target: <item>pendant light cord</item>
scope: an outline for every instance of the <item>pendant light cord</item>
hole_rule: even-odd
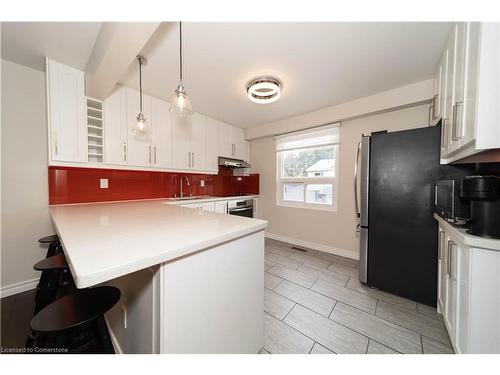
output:
[[[182,22],[179,22],[179,53],[180,71],[180,81],[182,85],[183,77],[183,67],[182,48]]]
[[[142,58],[140,57],[138,58],[139,62],[139,80],[140,98],[140,112],[141,114],[143,110],[143,106],[142,89]]]

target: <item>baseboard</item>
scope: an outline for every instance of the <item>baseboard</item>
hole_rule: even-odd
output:
[[[33,279],[5,286],[0,287],[0,298],[9,297],[9,296],[24,292],[36,288],[36,287],[38,283],[38,278],[34,278],[36,279]]]
[[[118,342],[114,333],[112,329],[111,330],[111,326],[108,322],[106,316],[105,319],[108,329],[113,346],[116,354],[124,354],[122,349]]]
[[[325,245],[302,240],[297,239],[285,236],[267,232],[265,234],[266,238],[272,239],[292,244],[298,246],[320,251],[356,260],[359,260],[359,254],[348,250],[332,247]]]

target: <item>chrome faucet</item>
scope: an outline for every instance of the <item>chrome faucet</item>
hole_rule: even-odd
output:
[[[186,179],[187,185],[189,188],[189,197],[191,197],[191,187],[190,182],[187,176],[185,176],[185,175],[181,177],[180,182],[180,198],[183,198],[183,180]]]

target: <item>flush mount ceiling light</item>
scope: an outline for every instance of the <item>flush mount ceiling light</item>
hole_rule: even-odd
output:
[[[248,83],[247,88],[247,95],[250,101],[255,103],[262,104],[272,103],[276,101],[280,98],[281,94],[281,88],[282,86],[280,81],[274,78],[268,77],[261,77],[255,79]]]

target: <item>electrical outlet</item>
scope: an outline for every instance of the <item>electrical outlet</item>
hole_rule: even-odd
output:
[[[200,186],[203,187],[205,186],[205,181],[203,180],[200,181]]]
[[[121,305],[122,317],[122,325],[125,330],[127,327],[127,309],[125,305]]]
[[[100,179],[100,188],[103,189],[107,189],[108,187],[108,179]]]

